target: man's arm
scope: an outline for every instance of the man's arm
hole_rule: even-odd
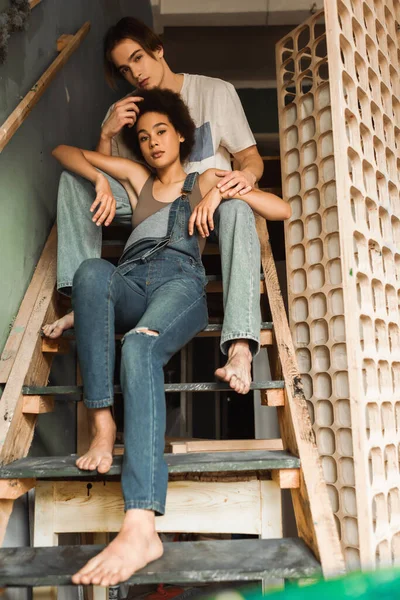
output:
[[[248,193],[252,189],[262,176],[264,169],[264,164],[255,144],[237,153],[233,154],[235,170],[231,172],[221,171],[217,171],[217,175],[224,177],[217,186],[223,194],[229,189],[229,197],[233,197],[236,195],[242,195]]]
[[[122,130],[125,125],[132,127],[136,122],[139,111],[138,103],[143,99],[141,97],[133,96],[129,96],[114,104],[108,113],[105,120],[102,125],[100,137],[96,150],[100,153],[108,156],[112,156],[112,142],[114,137]]]

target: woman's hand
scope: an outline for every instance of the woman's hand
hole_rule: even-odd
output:
[[[110,185],[106,177],[99,173],[95,180],[96,198],[90,208],[90,212],[96,211],[92,219],[92,220],[98,226],[104,225],[107,226],[111,223],[114,218],[116,211],[116,202],[112,194]]]
[[[189,220],[188,227],[189,235],[193,235],[195,226],[196,226],[200,235],[204,238],[209,236],[210,231],[213,231],[214,227],[213,214],[218,207],[222,199],[222,196],[219,190],[214,186],[204,197],[195,208],[192,213]]]

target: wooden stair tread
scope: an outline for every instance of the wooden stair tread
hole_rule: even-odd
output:
[[[300,467],[300,459],[286,451],[256,451],[245,451],[206,453],[163,454],[170,474],[181,473],[243,472],[256,471],[265,471],[281,469],[295,469]],[[0,479],[24,479],[28,478],[47,479],[67,478],[84,479],[89,477],[98,476],[97,471],[83,471],[77,468],[75,464],[78,455],[70,455],[66,456],[44,457],[29,457],[20,459],[0,468]],[[102,478],[121,475],[122,456],[115,456],[113,464],[106,476],[98,475]]]
[[[314,576],[321,573],[320,565],[301,539],[294,538],[259,540],[251,539],[164,543],[164,556],[136,573],[128,580],[131,585],[138,584],[207,582],[218,581],[256,581],[281,578],[290,579]],[[0,548],[0,587],[11,586],[17,587],[29,586],[54,586],[71,585],[71,576],[91,558],[101,550],[104,546],[68,546],[28,548]]]
[[[26,396],[61,396],[72,396],[78,394],[82,395],[83,391],[83,386],[22,386],[22,394]],[[164,388],[166,393],[187,391],[191,392],[226,391],[232,391],[228,383],[222,382],[195,382],[193,383],[183,383],[165,384]],[[271,381],[252,382],[250,389],[255,390],[284,389],[284,381],[278,380]],[[115,384],[114,389],[114,394],[122,394],[121,386]],[[69,399],[75,401],[74,397]]]
[[[212,323],[207,325],[207,327],[195,337],[200,337],[206,333],[214,333],[219,334],[222,330],[222,323]],[[260,331],[269,331],[273,330],[273,323],[270,321],[260,322]],[[65,339],[74,339],[75,335],[74,328],[64,331],[61,337]],[[116,334],[116,339],[121,339],[123,336],[123,334]]]

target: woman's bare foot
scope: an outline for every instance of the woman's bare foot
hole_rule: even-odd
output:
[[[247,340],[239,340],[232,343],[228,352],[228,360],[225,366],[216,370],[215,375],[220,379],[229,383],[231,388],[236,392],[242,394],[247,394],[250,389],[250,385],[252,380],[251,375],[251,367],[252,357]]]
[[[46,324],[42,329],[44,336],[55,339],[61,336],[64,330],[71,329],[74,325],[74,313],[70,312],[61,318],[50,324]]]
[[[151,562],[161,557],[163,553],[162,543],[155,529],[155,518],[153,510],[131,509],[126,512],[123,524],[120,532],[114,540],[99,554],[92,559],[79,571],[72,578],[73,583],[86,585],[91,584],[105,586],[115,585],[128,579],[131,575]]]
[[[109,407],[100,409],[91,409],[90,414],[92,421],[92,440],[89,450],[76,461],[76,466],[83,470],[96,470],[100,473],[106,473],[110,470],[113,460],[113,451],[116,434],[116,426]]]

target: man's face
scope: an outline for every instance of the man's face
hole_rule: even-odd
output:
[[[120,73],[132,86],[145,89],[150,89],[160,86],[164,75],[163,54],[163,50],[161,47],[154,51],[154,58],[145,52],[141,46],[136,42],[130,39],[124,39],[116,46],[111,53],[112,60],[116,68]]]

